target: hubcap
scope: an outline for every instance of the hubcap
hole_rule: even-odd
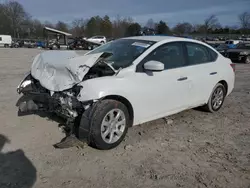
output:
[[[125,115],[123,111],[119,109],[113,109],[107,113],[103,119],[101,126],[101,134],[102,138],[106,143],[111,144],[116,142],[120,139],[123,134],[125,130],[126,124],[126,120]]]
[[[224,95],[223,89],[220,87],[218,87],[214,92],[212,98],[212,103],[213,109],[217,110],[222,104],[223,103]]]

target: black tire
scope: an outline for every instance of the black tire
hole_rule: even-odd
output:
[[[118,101],[114,100],[104,100],[99,102],[96,106],[95,105],[92,114],[91,112],[91,117],[89,117],[90,124],[89,131],[88,141],[89,145],[95,148],[103,150],[108,150],[114,148],[120,144],[123,140],[127,132],[130,122],[129,114],[126,106],[122,103]],[[125,128],[121,136],[116,142],[112,143],[111,144],[104,141],[101,134],[101,125],[103,120],[108,112],[109,112],[114,109],[118,109],[121,110],[124,114],[126,119]]]
[[[214,88],[211,94],[207,104],[202,107],[205,111],[213,113],[219,110],[222,106],[223,105],[226,94],[226,90],[223,84],[219,83],[214,87]],[[213,105],[213,100],[215,92],[219,90],[221,90],[223,92],[222,96],[222,100],[221,104],[217,107],[215,108]]]
[[[10,46],[8,44],[4,44],[5,49],[6,48]]]
[[[250,56],[247,56],[245,59],[245,64],[250,64]]]

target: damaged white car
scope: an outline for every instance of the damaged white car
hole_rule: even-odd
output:
[[[183,38],[155,36],[140,36],[120,39],[110,42],[93,50],[86,54],[81,56],[72,51],[47,51],[35,56],[30,72],[19,85],[17,89],[18,93],[28,97],[30,99],[19,104],[19,112],[42,110],[55,113],[66,118],[71,134],[75,135],[81,140],[87,140],[88,144],[100,149],[110,149],[116,147],[126,135],[128,127],[164,117],[188,109],[201,106],[211,112],[218,111],[221,107],[225,97],[232,92],[234,85],[234,64],[211,47],[199,41]]]

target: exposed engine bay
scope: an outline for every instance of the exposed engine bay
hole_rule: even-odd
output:
[[[89,72],[86,74],[83,80],[83,81],[86,80],[99,77],[107,76],[111,76],[115,74],[116,72],[112,67],[112,66],[106,63],[105,60],[106,59],[100,59],[94,66],[90,68]]]

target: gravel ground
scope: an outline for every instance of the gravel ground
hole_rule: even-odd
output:
[[[112,187],[116,188],[137,187],[165,187],[170,188],[174,187],[197,188],[209,187],[224,188],[250,188],[250,65],[237,64],[236,77],[236,85],[234,91],[226,100],[223,107],[218,113],[212,114],[194,110],[189,110],[170,117],[166,120],[161,119],[135,127],[130,128],[125,141],[118,147],[109,151],[101,151],[88,147],[81,149],[74,147],[67,149],[56,149],[52,146],[65,136],[58,129],[58,123],[49,119],[34,115],[18,117],[15,104],[19,97],[16,92],[16,87],[23,76],[30,68],[32,58],[41,51],[35,49],[0,49],[0,123],[0,149],[4,139],[3,135],[9,139],[10,143],[6,143],[0,154],[0,187],[22,187],[26,188],[33,187],[44,187],[59,188],[70,187],[74,188],[85,187]]]

